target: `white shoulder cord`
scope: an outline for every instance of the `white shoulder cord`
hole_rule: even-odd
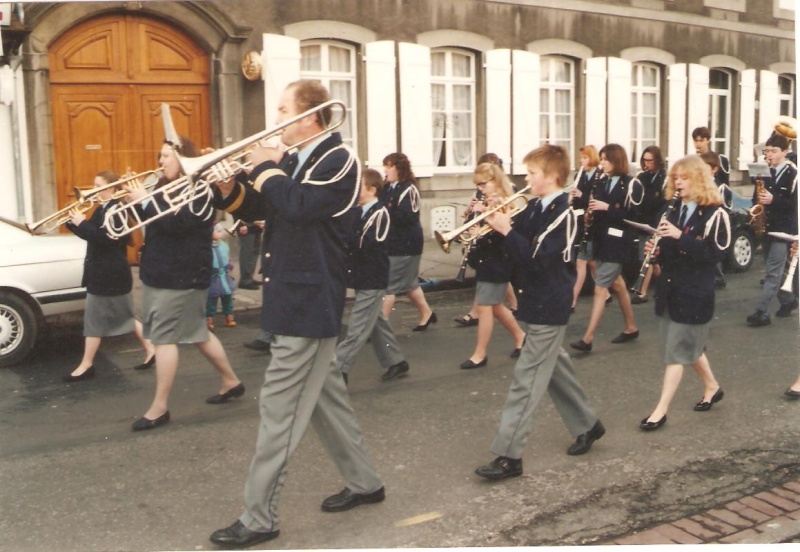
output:
[[[720,167],[726,175],[730,173],[730,161],[725,155],[721,154],[719,154],[720,160]],[[723,157],[728,163],[728,169],[726,169],[723,162],[722,161]]]
[[[626,207],[629,207],[630,205],[637,206],[641,205],[643,201],[645,193],[644,187],[638,178],[642,173],[644,171],[641,171],[630,181],[626,196],[625,202],[624,203]],[[641,189],[641,193],[640,198],[637,202],[633,200],[633,194],[632,194],[635,183],[638,183]]]
[[[785,163],[795,169],[795,177],[792,186],[791,193],[794,193],[796,188],[798,175],[797,169],[796,165],[792,162],[786,159]]]
[[[705,226],[703,237],[705,239],[710,234],[712,226],[715,228],[715,233],[714,240],[715,244],[720,250],[724,250],[729,247],[731,242],[730,221],[728,213],[725,209],[717,209],[715,215],[708,220]],[[719,242],[719,230],[720,224],[719,220],[721,217],[725,226],[727,237],[727,243],[722,247]]]
[[[562,253],[565,262],[569,262],[571,255],[572,245],[577,233],[577,216],[576,212],[570,209],[566,209],[537,237],[537,243],[531,258],[535,258],[539,248],[544,239],[549,233],[557,228],[565,218],[567,218],[566,227],[567,238],[566,242],[566,246]]]
[[[722,198],[723,202],[723,206],[728,209],[732,209],[732,204],[733,198],[731,194],[731,200],[730,204],[726,203],[725,202],[725,189],[730,190],[730,187],[726,184],[723,183],[718,186],[718,190]]]
[[[375,234],[377,242],[383,242],[388,234],[390,223],[390,219],[389,214],[386,208],[382,207],[370,216],[365,223],[359,241],[359,250],[363,245],[363,241],[367,233],[374,224],[375,227]]]
[[[315,185],[327,185],[343,178],[350,170],[355,163],[357,171],[353,194],[347,206],[340,211],[334,214],[333,218],[340,216],[349,210],[355,203],[358,197],[361,186],[361,166],[358,162],[356,154],[347,145],[342,144],[329,150],[320,157],[313,166],[308,169],[301,183]],[[349,155],[347,161],[339,172],[330,179],[326,181],[319,181],[310,179],[311,174],[320,162],[333,152],[340,149],[345,150]]]
[[[416,213],[420,210],[420,197],[419,192],[414,184],[410,184],[410,185],[399,197],[397,203],[398,205],[402,202],[406,195],[409,195],[410,204],[413,212]]]

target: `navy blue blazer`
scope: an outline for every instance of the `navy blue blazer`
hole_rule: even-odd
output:
[[[630,219],[635,220],[638,215],[638,211],[633,205],[626,205],[626,200],[629,188],[633,179],[628,175],[621,175],[610,194],[606,192],[608,177],[598,182],[595,188],[595,199],[609,203],[609,208],[605,211],[593,211],[593,221],[592,228],[594,260],[606,262],[624,263],[630,257],[632,240],[634,233],[631,226],[625,223],[623,219]],[[638,201],[642,191],[638,184],[633,191],[633,199]]]
[[[727,217],[725,210],[720,206],[698,206],[687,222],[679,239],[662,238],[659,242],[658,262],[661,267],[661,274],[657,281],[655,299],[655,313],[661,315],[668,306],[669,317],[675,322],[687,324],[704,324],[711,321],[714,312],[716,264],[724,259],[726,250],[722,250],[716,244],[716,240],[723,244],[728,240],[725,227],[720,218],[719,233],[715,236],[715,227],[711,229],[708,236],[704,237],[706,223],[720,211]],[[680,215],[680,207],[666,219],[676,226]]]
[[[772,203],[764,206],[766,218],[766,232],[782,232],[795,235],[798,231],[797,192],[795,182],[797,175],[797,168],[787,162],[776,176],[765,180],[764,185],[766,190],[773,194]],[[752,201],[754,206],[757,202],[756,190],[754,189]]]
[[[666,179],[666,175],[665,170],[661,169],[655,172],[643,171],[636,176],[643,186],[644,190],[644,196],[638,213],[639,221],[654,227],[658,224],[661,212],[668,200],[664,195],[664,187]]]
[[[572,208],[578,210],[578,209],[586,211],[588,207],[589,200],[592,195],[592,191],[597,184],[602,181],[603,174],[600,167],[596,167],[590,179],[586,172],[582,173],[577,185],[577,189],[582,193],[581,197],[577,197],[572,200]],[[582,240],[586,231],[585,226],[585,212],[583,216],[578,217],[578,232],[577,230],[578,241]],[[591,239],[591,233],[589,233],[588,238]]]
[[[216,195],[215,205],[246,221],[265,220],[262,266],[263,280],[262,329],[276,335],[316,338],[331,338],[339,335],[346,291],[345,278],[346,244],[352,218],[346,215],[360,189],[358,160],[350,150],[343,147],[339,133],[334,133],[317,145],[294,179],[290,176],[297,161],[296,155],[287,156],[278,164],[265,162],[255,167],[250,176],[253,187],[238,183],[227,198]],[[343,168],[352,161],[349,170],[342,174]]]
[[[348,237],[347,276],[347,287],[357,290],[384,290],[388,287],[389,277],[389,259],[386,250],[385,241],[378,241],[379,234],[384,231],[385,225],[389,223],[389,215],[379,200],[362,216],[362,208],[358,206],[351,209],[351,230]],[[373,215],[382,209],[384,213],[383,218],[378,224],[377,219],[364,233],[364,225]]]
[[[126,250],[128,239],[112,239],[101,227],[104,221],[105,210],[119,202],[111,199],[106,205],[97,207],[89,218],[76,226],[69,222],[65,223],[68,229],[87,242],[87,248],[81,285],[87,288],[88,293],[101,296],[117,296],[129,293],[132,288],[132,276],[130,267],[128,263]]]
[[[506,283],[510,281],[514,268],[514,264],[504,246],[505,237],[498,232],[492,231],[477,240],[473,245],[469,253],[468,260],[469,266],[475,270],[475,277],[477,281],[492,283]]]
[[[722,154],[717,154],[719,158],[720,164],[720,168],[714,175],[714,181],[718,186],[723,184],[727,185],[729,184],[730,162],[726,156]]]
[[[423,250],[423,234],[419,212],[414,212],[411,200],[411,191],[401,198],[406,190],[414,184],[410,182],[400,182],[392,189],[388,184],[383,187],[379,199],[389,212],[391,225],[386,241],[388,254],[392,256],[412,256],[421,255]]]
[[[572,300],[572,292],[576,277],[574,262],[564,261],[563,252],[568,245],[565,219],[539,243],[539,236],[563,212],[569,209],[567,194],[560,194],[542,214],[533,215],[537,200],[531,200],[524,211],[514,218],[511,231],[505,236],[504,245],[516,266],[512,282],[517,293],[518,307],[515,317],[530,324],[551,325],[566,325],[570,316]],[[538,242],[539,248],[534,258],[533,254]]]

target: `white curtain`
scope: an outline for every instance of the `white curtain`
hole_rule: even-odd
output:
[[[445,109],[445,86],[441,84],[431,84],[432,95],[433,127],[433,158],[435,167],[444,165],[442,158],[442,152],[444,144],[447,119]],[[432,56],[434,64],[439,56]]]

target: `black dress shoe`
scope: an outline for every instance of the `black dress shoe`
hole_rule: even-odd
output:
[[[570,343],[570,347],[579,351],[584,352],[591,352],[592,348],[592,343],[587,343],[581,339],[575,342]]]
[[[714,394],[709,402],[706,402],[702,400],[695,405],[694,408],[695,411],[706,411],[710,410],[714,403],[720,402],[724,396],[724,392],[720,387]]]
[[[640,423],[640,429],[647,431],[653,431],[658,429],[664,425],[667,420],[667,415],[665,414],[662,418],[655,422],[650,422],[647,417],[643,419]]]
[[[150,419],[143,417],[138,420],[132,424],[132,431],[140,431],[153,429],[165,424],[170,421],[170,414],[167,410],[164,414],[155,419]]]
[[[621,332],[618,336],[611,340],[611,343],[615,344],[619,344],[627,342],[636,339],[639,335],[639,331],[637,330],[630,333]]]
[[[367,504],[380,502],[385,499],[385,491],[383,486],[379,489],[371,493],[354,493],[349,488],[345,488],[337,494],[330,496],[323,501],[321,505],[322,510],[328,512],[335,512],[346,511],[362,504]]]
[[[489,479],[496,480],[522,475],[522,460],[505,457],[497,457],[497,458],[489,464],[479,467],[475,471],[476,475]]]
[[[482,367],[487,365],[488,360],[488,356],[481,360],[480,362],[476,363],[469,359],[461,363],[460,368],[463,369],[472,369]]]
[[[788,399],[792,400],[796,400],[800,399],[800,391],[796,391],[790,388],[784,392],[784,394]]]
[[[438,320],[436,313],[432,312],[427,321],[423,324],[417,326],[411,331],[417,332],[426,330],[430,324],[436,323]]]
[[[581,455],[587,453],[590,449],[594,441],[600,439],[605,433],[605,429],[599,418],[592,428],[588,431],[578,436],[575,442],[568,448],[567,453],[569,455]]]
[[[754,327],[758,327],[765,326],[771,324],[771,320],[769,314],[765,312],[761,311],[757,311],[746,318],[747,325]]]
[[[794,302],[780,306],[775,315],[775,316],[779,318],[783,318],[790,317],[792,313],[792,311],[798,308],[798,301],[794,301]]]
[[[453,320],[464,327],[477,326],[478,324],[478,319],[472,316],[468,313],[462,317],[456,318]]]
[[[154,353],[147,361],[141,364],[134,366],[135,371],[136,370],[145,370],[150,368],[154,366],[156,358]]]
[[[409,367],[408,363],[405,361],[401,361],[400,363],[390,366],[380,378],[381,381],[388,381],[404,377],[408,375]]]
[[[727,284],[725,280],[716,280],[714,286],[714,288],[719,290],[724,289],[726,288]]]
[[[244,347],[254,350],[269,353],[271,352],[271,344],[260,339],[256,339],[249,342],[244,343]]]
[[[646,295],[634,294],[631,298],[631,303],[634,304],[642,304],[646,303],[650,300],[649,299]]]
[[[68,382],[75,382],[82,381],[94,378],[96,375],[95,367],[91,366],[81,374],[76,376],[73,376],[70,374],[62,377],[63,381]]]
[[[216,531],[211,535],[210,540],[213,544],[225,549],[239,549],[248,547],[277,538],[280,532],[279,530],[268,532],[263,532],[253,531],[244,526],[238,519],[235,523],[228,527]]]
[[[227,402],[229,399],[241,397],[245,392],[245,388],[244,384],[240,382],[239,384],[225,392],[226,393],[217,394],[206,399],[206,403],[211,404],[221,404]]]
[[[521,354],[521,346],[520,348],[516,348],[509,354],[510,358],[515,359],[519,358]]]

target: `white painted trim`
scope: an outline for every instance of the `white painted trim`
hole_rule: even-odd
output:
[[[548,55],[554,55],[574,57],[581,60],[585,60],[592,57],[592,50],[586,46],[577,42],[561,39],[554,39],[544,39],[531,42],[526,45],[526,50],[541,56]]]
[[[364,44],[376,41],[377,34],[373,31],[359,25],[339,21],[325,20],[310,20],[286,25],[283,28],[285,35],[299,40],[326,39],[331,39],[348,41],[357,44]]]
[[[754,161],[754,156],[753,149],[755,142],[754,138],[755,130],[756,73],[756,69],[749,69],[740,73],[739,83],[740,89],[739,134],[738,165],[738,170],[747,170],[747,164]]]
[[[367,147],[366,166],[380,170],[383,158],[387,155],[397,151],[397,115],[395,42],[387,40],[365,43],[366,116],[367,128]]]
[[[288,84],[300,78],[300,66],[301,56],[299,39],[282,35],[264,34],[262,38],[263,42],[262,61],[263,59],[262,77],[264,84],[265,129],[275,127],[274,121],[277,116],[280,97]]]
[[[619,57],[633,63],[640,62],[652,62],[666,66],[670,66],[676,63],[675,55],[669,52],[657,48],[647,47],[634,47],[621,50]]]
[[[398,49],[400,106],[401,143],[400,148],[410,159],[416,176],[421,177],[433,176],[433,143],[431,89],[431,67],[430,48],[417,44],[401,42]]]
[[[512,98],[513,126],[512,157],[511,170],[513,174],[526,174],[526,167],[522,161],[525,155],[539,144],[540,124],[540,99],[539,86],[541,78],[540,73],[540,55],[533,53],[515,49],[512,53]]]
[[[511,52],[508,48],[486,51],[484,60],[485,70],[486,96],[484,104],[486,111],[486,151],[496,153],[502,160],[506,171],[511,172],[511,123],[512,119],[511,102]]]
[[[759,99],[758,122],[758,133],[756,139],[759,143],[766,141],[774,130],[774,126],[780,114],[779,95],[779,75],[775,72],[761,70],[759,76]]]
[[[668,131],[667,164],[672,164],[684,156],[686,151],[686,135],[687,87],[688,81],[686,64],[681,63],[668,66],[667,88],[668,96],[668,111],[667,126]]]
[[[797,66],[795,63],[787,62],[775,62],[768,66],[769,71],[779,74],[789,74],[796,75],[797,71]]]
[[[494,40],[483,35],[471,32],[452,29],[440,29],[442,30],[427,31],[416,35],[416,42],[431,49],[445,47],[453,47],[464,48],[484,52],[494,49]]]
[[[584,72],[585,76],[585,144],[593,145],[599,150],[606,144],[607,120],[607,71],[606,67],[607,57],[586,59]]]
[[[732,69],[738,72],[744,71],[747,67],[744,62],[734,57],[726,55],[709,55],[709,56],[700,57],[699,64],[711,68],[715,68],[719,67]]]

